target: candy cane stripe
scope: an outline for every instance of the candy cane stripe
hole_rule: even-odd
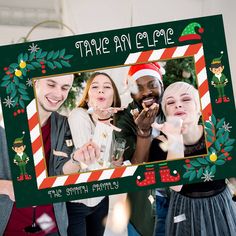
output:
[[[201,50],[202,46],[202,44],[193,44],[195,45],[190,45],[187,49],[184,55],[184,56],[195,55],[199,53],[199,50],[200,52],[200,55],[203,55],[203,53],[200,51]]]
[[[39,162],[43,160],[42,158],[43,154],[44,156],[43,149],[41,146],[36,153],[35,151],[34,158],[34,162],[35,166],[39,164]]]
[[[88,179],[88,182],[97,181],[101,175],[103,171],[101,170],[97,170],[92,172],[91,173],[91,174]]]
[[[133,53],[129,55],[124,64],[132,64],[136,63],[136,62],[138,59],[141,53],[142,52],[136,52],[138,53]]]
[[[99,180],[101,180],[110,179],[112,174],[114,171],[113,169],[109,169],[107,170],[102,172],[101,177],[100,175]]]
[[[67,181],[68,176],[59,176],[61,177],[56,177],[54,182],[53,183],[52,187],[56,187],[65,185],[66,179]]]
[[[46,174],[44,159],[39,160],[41,161],[36,165],[36,177],[39,177],[37,176],[41,175],[42,172],[45,172]]]
[[[53,186],[57,178],[58,177],[49,177],[45,179],[44,179],[42,183],[40,185],[39,189],[50,188]]]
[[[205,60],[203,56],[197,61],[196,62],[196,73],[199,74],[204,67],[205,69]]]
[[[151,55],[153,51],[154,50],[152,50],[148,51],[142,52],[137,60],[136,64],[137,63],[144,63],[148,60]]]
[[[69,175],[48,177],[43,152],[43,147],[42,140],[40,136],[40,128],[36,106],[36,101],[34,98],[27,107],[27,113],[32,147],[33,157],[35,165],[35,171],[38,189],[40,189],[77,184],[95,181],[133,176],[138,167],[139,166],[124,166],[113,169],[96,170],[91,172],[77,173]],[[194,57],[197,78],[197,82],[199,87],[199,96],[201,101],[202,113],[204,120],[208,119],[212,112],[212,107],[211,107],[207,76],[205,65],[204,53],[202,43],[180,46],[147,51],[143,52],[130,53],[124,63],[126,65],[141,63],[145,63],[151,61],[164,60],[181,57]]]
[[[206,67],[205,69],[204,67],[198,74],[197,80],[198,84],[199,88],[203,82],[204,83],[207,79]]]
[[[157,49],[159,50],[154,50],[150,56],[149,60],[147,61],[152,61],[159,60],[160,59],[162,55],[165,50],[166,49]]]
[[[176,57],[180,57],[184,56],[186,52],[189,48],[189,46],[187,45],[183,46],[181,46],[176,48],[175,52],[173,54],[174,59]]]
[[[162,55],[160,59],[168,59],[172,58],[174,53],[176,49],[176,47],[172,47],[174,48],[168,48],[168,50],[165,50]]]
[[[33,114],[34,115],[30,118],[28,124],[29,122],[29,129],[31,130],[36,126],[37,126],[39,122],[38,117],[38,113],[36,112],[37,113]]]
[[[112,174],[111,177],[111,179],[116,178],[118,178],[122,176],[126,168],[127,167],[118,167],[120,168],[116,168]]]
[[[76,183],[77,179],[78,181],[79,175],[80,174],[72,174],[68,176],[67,177],[67,178],[64,184],[65,186],[70,185]]]

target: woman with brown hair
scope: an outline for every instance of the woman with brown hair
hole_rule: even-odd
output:
[[[93,137],[97,126],[106,124],[106,128],[111,136],[113,128],[110,124],[112,118],[114,124],[115,114],[113,118],[113,114],[120,109],[121,103],[117,88],[109,75],[102,72],[94,72],[87,82],[86,86],[83,93],[82,99],[78,107],[72,111],[68,118],[69,125],[70,127],[75,148],[78,149],[87,144]],[[67,208],[69,220],[68,235],[79,236],[86,236],[93,235],[102,236],[104,232],[105,228],[104,218],[108,215],[108,197],[100,197],[78,200],[67,203]],[[106,145],[104,148],[108,151],[101,150],[99,157],[94,158],[89,155],[85,154],[83,159],[79,158],[75,154],[74,159],[74,164],[80,166],[80,171],[97,169],[109,167],[102,157],[104,157],[104,153],[106,153],[106,159],[110,163],[112,163],[111,156],[112,158],[112,149],[111,145]],[[73,169],[65,168],[63,173],[68,174],[73,173]],[[121,161],[120,160],[114,164],[121,165]]]

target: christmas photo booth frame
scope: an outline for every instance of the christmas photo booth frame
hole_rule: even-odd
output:
[[[8,144],[9,158],[17,206],[20,207],[72,200],[131,191],[136,191],[149,188],[164,187],[189,183],[208,181],[234,176],[234,169],[236,165],[234,143],[235,131],[234,126],[235,122],[230,114],[235,109],[224,32],[222,15],[212,16],[150,25],[116,30],[19,44],[0,47],[1,55],[8,55],[0,60],[3,67],[0,73],[0,86],[4,120]],[[179,160],[132,165],[61,176],[48,176],[45,160],[35,96],[32,82],[34,78],[41,78],[64,74],[87,71],[97,71],[103,69],[126,66],[157,61],[169,60],[187,57],[192,57],[195,64],[195,69],[205,132],[206,145],[209,152],[205,155]],[[212,76],[218,67],[223,68],[227,78],[225,90],[225,94],[218,94],[218,86]],[[21,167],[20,171],[25,171],[23,180],[19,175],[19,161],[17,166],[14,147],[21,145],[26,156],[25,167]],[[175,178],[163,178],[163,171],[167,172]],[[221,51],[225,52],[223,56],[216,58]],[[148,182],[141,181],[146,178],[152,179]]]

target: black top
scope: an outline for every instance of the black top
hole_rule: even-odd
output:
[[[213,180],[215,181],[201,182],[203,183],[186,184],[184,185],[179,193],[186,196],[191,197],[204,197],[213,196],[221,192],[225,189],[226,185],[225,180]],[[185,151],[184,149],[185,157],[201,155],[207,154],[207,151],[205,143],[204,134],[199,141],[196,144],[192,145],[185,145]],[[159,145],[161,141],[158,139],[154,139],[152,142],[150,150],[149,160],[152,161],[157,161],[166,160],[167,154],[167,152],[165,152],[161,149]]]

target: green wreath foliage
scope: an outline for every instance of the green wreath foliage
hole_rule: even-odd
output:
[[[205,174],[209,174],[213,176],[217,170],[217,166],[224,165],[226,161],[231,160],[230,153],[233,148],[234,139],[229,138],[229,132],[222,127],[224,123],[225,119],[223,118],[217,121],[214,115],[212,115],[211,120],[205,121],[206,138],[207,142],[211,143],[208,151],[209,153],[208,155],[192,159],[187,159],[187,164],[183,165],[186,171],[183,175],[183,178],[188,179],[191,181],[195,179],[195,178],[199,179]],[[211,160],[210,156],[213,154],[217,155],[216,156],[215,160]]]
[[[6,87],[6,94],[9,95],[13,102],[12,105],[13,108],[18,107],[25,108],[25,102],[30,100],[29,95],[27,91],[26,80],[29,79],[28,75],[30,71],[40,69],[42,70],[42,74],[46,73],[47,69],[55,70],[56,69],[61,69],[64,67],[71,67],[69,61],[74,55],[66,55],[66,51],[65,49],[54,51],[47,52],[40,49],[36,52],[30,53],[23,53],[19,54],[17,59],[17,63],[13,63],[9,65],[9,67],[4,67],[5,75],[2,79],[1,87]]]

